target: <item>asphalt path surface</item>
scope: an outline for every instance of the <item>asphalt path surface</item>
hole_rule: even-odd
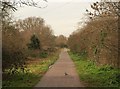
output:
[[[82,83],[81,83],[78,75],[76,71],[75,66],[69,55],[70,54],[68,54],[66,49],[63,49],[60,54],[59,57],[59,59],[54,63],[56,64],[53,64],[43,77],[42,77],[40,81],[35,87],[84,87]]]

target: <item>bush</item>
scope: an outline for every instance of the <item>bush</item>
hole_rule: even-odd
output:
[[[99,18],[96,20],[91,21],[87,22],[85,26],[82,28],[81,28],[75,32],[71,35],[70,36],[68,39],[68,45],[71,51],[74,52],[81,54],[82,56],[84,55],[88,57],[88,58],[93,60],[97,62],[99,65],[103,64],[103,65],[107,64],[112,66],[114,67],[118,67],[119,69],[118,52],[118,30],[117,32],[118,28],[117,28],[118,26],[117,19],[112,17],[108,17],[110,18]]]
[[[32,42],[28,44],[27,43],[28,49],[40,49],[40,42],[38,38],[34,35],[33,35],[30,40]]]
[[[43,52],[41,53],[40,53],[39,57],[42,58],[47,58],[48,54],[47,52]]]
[[[16,70],[18,67],[23,67],[24,65],[26,56],[24,52],[24,47],[22,45],[22,38],[19,36],[21,36],[19,30],[17,29],[15,29],[15,27],[11,25],[8,24],[8,25],[3,24],[2,37],[2,66],[3,72],[5,69],[9,69],[7,68],[12,69],[14,66]]]

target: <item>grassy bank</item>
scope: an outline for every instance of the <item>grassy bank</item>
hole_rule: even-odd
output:
[[[85,86],[90,87],[119,87],[120,89],[120,69],[111,68],[113,67],[107,65],[101,66],[97,67],[99,66],[96,66],[95,62],[93,62],[84,57],[74,53],[70,52],[69,51],[70,56],[73,60],[76,66],[77,71],[79,75],[81,81],[82,80],[85,84]]]
[[[15,74],[10,74],[12,73],[8,70],[6,70],[6,74],[10,73],[9,74],[8,76],[7,74],[7,78],[3,81],[3,87],[29,87],[30,89],[38,83],[38,80],[39,82],[41,78],[49,68],[49,66],[51,66],[58,58],[59,52],[55,52],[57,53],[54,53],[50,55],[46,58],[38,59],[32,59],[28,61],[27,60],[27,65],[25,66],[27,66],[24,71],[24,72],[20,69],[17,70]]]

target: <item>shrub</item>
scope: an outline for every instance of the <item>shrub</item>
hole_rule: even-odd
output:
[[[34,35],[33,35],[30,40],[31,41],[28,45],[27,43],[28,49],[40,49],[40,42],[38,38]]]
[[[44,52],[40,53],[39,57],[41,58],[45,58],[49,55],[48,54],[47,52]]]

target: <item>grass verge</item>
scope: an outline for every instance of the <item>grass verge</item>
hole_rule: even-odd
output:
[[[86,60],[88,59],[84,57],[74,53],[70,52],[69,53],[70,57],[72,58],[76,66],[77,71],[79,75],[81,81],[82,80],[84,82],[86,87],[113,87],[120,88],[120,69],[116,69],[112,67],[107,65],[101,66],[97,67],[99,66],[96,66],[95,62],[88,60]]]
[[[14,74],[10,74],[10,72],[9,70],[6,70],[6,74],[8,74],[9,72],[9,75],[6,80],[3,80],[2,85],[4,89],[6,88],[9,89],[10,87],[14,87],[15,88],[16,86],[16,89],[20,87],[24,87],[24,88],[26,87],[28,89],[32,89],[32,87],[33,87],[39,82],[41,78],[49,68],[50,65],[54,64],[54,63],[58,58],[59,52],[57,52],[55,53],[50,55],[46,58],[42,59],[35,59],[31,61],[31,62],[27,64],[27,68],[26,66],[24,73],[21,69],[17,69],[16,73]]]

